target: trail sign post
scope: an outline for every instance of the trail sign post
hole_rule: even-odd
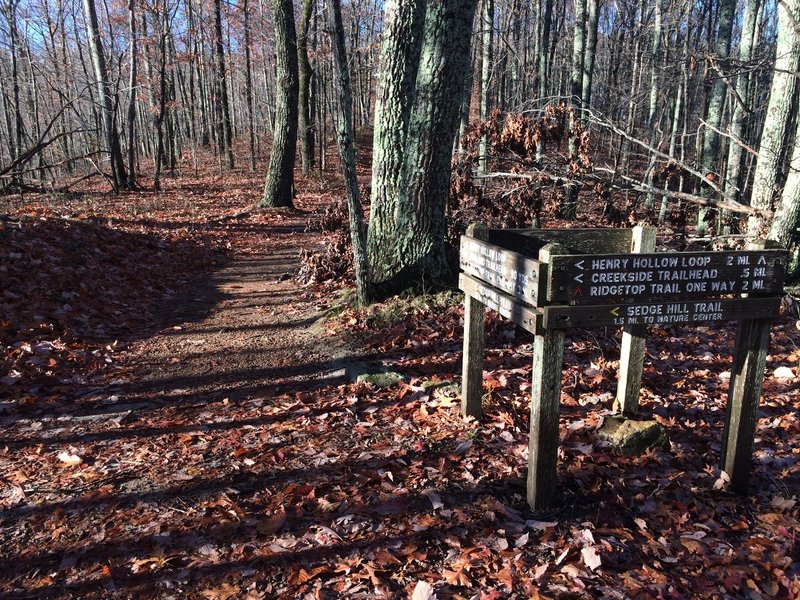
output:
[[[627,417],[637,413],[647,326],[728,320],[738,321],[720,466],[730,475],[733,489],[745,494],[748,485],[757,411],[772,320],[777,313],[785,275],[786,251],[762,248],[739,251],[655,253],[655,228],[564,230],[490,230],[474,226],[462,237],[460,286],[465,294],[462,415],[480,417],[481,411],[485,308],[493,309],[535,335],[534,346],[528,477],[528,502],[535,511],[551,506],[556,496],[559,403],[565,329],[574,327],[619,326],[623,329],[618,390],[615,405]]]

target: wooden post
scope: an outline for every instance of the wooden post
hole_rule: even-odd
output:
[[[484,355],[484,322],[486,309],[484,304],[465,292],[464,305],[464,341],[462,363],[462,403],[461,407],[462,417],[470,416],[480,418],[482,410],[482,400],[483,390],[482,386]],[[488,232],[482,226],[473,224],[468,227],[467,234],[478,239],[485,240]]]
[[[557,482],[557,467],[559,432],[559,414],[564,342],[564,332],[559,330],[546,330],[535,335],[533,363],[527,494],[529,504],[534,511],[541,511],[551,506],[556,496]],[[551,255],[567,253],[561,245],[551,243],[543,247],[539,253],[539,260],[548,263]]]
[[[625,416],[630,417],[635,416],[638,411],[638,404],[646,345],[647,326],[643,325],[632,325],[623,327],[621,346],[621,353],[617,392],[614,409],[620,411]],[[645,253],[654,251],[656,244],[656,229],[638,226],[633,229],[631,248],[632,253]]]
[[[758,408],[770,338],[771,319],[744,319],[739,322],[735,345],[722,445],[721,460],[721,468],[730,476],[732,490],[742,494],[747,494],[757,418]]]
[[[746,494],[748,490],[759,401],[761,393],[767,353],[770,339],[771,319],[743,319],[739,321],[735,343],[722,443],[721,458],[721,469],[730,475],[732,489],[741,494]],[[747,249],[762,249],[777,246],[774,242],[767,240],[757,240],[748,244]]]

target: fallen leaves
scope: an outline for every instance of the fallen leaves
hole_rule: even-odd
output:
[[[746,595],[787,598],[800,596],[800,572],[792,557],[798,544],[798,397],[781,369],[797,362],[792,323],[776,327],[758,425],[753,495],[745,499],[729,495],[717,465],[724,413],[732,329],[653,331],[645,367],[641,407],[670,429],[674,450],[629,458],[614,457],[595,436],[597,425],[610,411],[618,351],[616,334],[569,334],[560,425],[559,508],[550,514],[531,515],[525,497],[531,368],[529,338],[489,314],[483,418],[466,421],[460,418],[458,396],[433,393],[422,383],[459,380],[462,307],[455,300],[401,305],[394,320],[349,309],[328,329],[366,334],[369,346],[406,379],[396,390],[314,382],[302,389],[256,378],[252,388],[206,397],[192,382],[159,380],[157,392],[173,393],[154,405],[128,406],[132,399],[107,387],[101,378],[123,363],[124,345],[88,343],[87,332],[140,331],[171,272],[164,262],[191,247],[176,247],[163,230],[128,240],[126,230],[90,222],[77,225],[99,249],[117,240],[128,250],[132,239],[150,243],[128,266],[110,253],[94,262],[134,286],[151,285],[137,301],[146,305],[142,321],[119,293],[99,292],[96,300],[56,277],[38,309],[27,316],[16,288],[0,300],[33,324],[26,329],[0,315],[2,334],[13,330],[4,384],[32,412],[6,419],[0,451],[0,543],[14,557],[0,579],[0,595],[181,597],[195,595],[211,599],[297,597],[509,598],[513,597],[735,597]],[[195,332],[191,321],[158,325],[162,336],[181,336],[187,353],[210,353],[208,377],[224,376],[222,351]],[[62,231],[78,257],[87,249],[68,227]],[[184,354],[159,356],[159,369],[179,366]],[[324,306],[322,287],[302,290]],[[241,225],[276,224],[259,214]],[[247,249],[269,251],[275,241],[262,242]],[[146,581],[149,588],[134,591],[135,581]],[[312,361],[309,351],[291,361]],[[175,242],[199,239],[182,233]]]

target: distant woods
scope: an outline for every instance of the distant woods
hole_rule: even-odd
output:
[[[174,174],[178,168],[191,169],[201,148],[215,153],[222,171],[238,167],[255,169],[256,160],[269,154],[279,98],[284,97],[279,76],[273,3],[266,0],[65,0],[0,0],[0,176],[6,191],[49,189],[91,177],[105,178],[114,189],[139,186],[160,188],[164,174]],[[326,165],[325,146],[318,141],[332,139],[333,66],[328,39],[323,33],[323,9],[310,0],[300,12],[299,43],[291,39],[293,51],[299,55],[302,110],[300,144],[306,173]],[[381,12],[372,2],[347,6],[344,24],[351,65],[357,127],[367,127],[372,115],[374,82],[371,72],[375,59]]]
[[[440,143],[457,151],[463,168],[457,180],[464,190],[466,169],[475,195],[519,187],[521,174],[531,182],[518,197],[529,203],[536,219],[544,201],[556,204],[559,217],[575,218],[589,193],[614,195],[622,212],[644,209],[663,222],[674,210],[702,204],[690,217],[701,235],[746,229],[751,236],[769,235],[784,245],[793,241],[800,209],[800,131],[797,76],[800,65],[800,0],[482,0],[475,2],[404,0],[352,0],[341,3],[341,24],[350,85],[352,124],[356,132],[375,128],[377,180],[373,173],[372,202],[379,229],[367,236],[372,259],[387,269],[374,283],[386,281],[407,267],[376,249],[388,238],[394,246],[411,243],[384,216],[413,206],[405,222],[423,224],[418,258],[439,273],[446,271],[439,248],[444,229],[439,211],[423,214],[422,204],[443,205],[444,153],[423,148]],[[295,156],[305,175],[327,168],[327,150],[341,130],[337,69],[327,29],[329,5],[325,1],[233,0],[0,0],[0,175],[4,189],[16,191],[59,188],[92,177],[105,178],[113,189],[162,186],[164,175],[196,167],[201,148],[216,155],[220,171],[257,168],[275,144],[289,156],[277,162],[284,173]],[[520,155],[519,143],[497,143],[507,113],[519,114],[515,127],[527,122],[530,146]],[[276,179],[265,188],[265,205],[291,204],[291,184]],[[407,40],[381,38],[386,29],[414,34]],[[471,132],[478,136],[469,148],[458,136]],[[460,53],[458,57],[431,54],[437,47]],[[533,192],[546,184],[551,192],[545,200]],[[414,174],[425,167],[427,180]],[[462,161],[472,151],[475,163]],[[412,154],[396,157],[397,148]]]

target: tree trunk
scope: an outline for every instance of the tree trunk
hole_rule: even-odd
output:
[[[232,132],[224,52],[221,17],[221,0],[214,0],[214,52],[216,75],[215,87],[218,107],[217,112],[217,141],[220,155],[224,157],[228,169],[234,169],[234,157],[232,151]]]
[[[159,75],[157,109],[153,115],[153,121],[156,138],[154,160],[154,167],[153,184],[156,191],[161,191],[161,173],[165,158],[164,124],[167,108],[167,72],[166,45],[168,12],[166,6],[162,5],[161,15],[157,10],[154,16],[160,16],[161,20],[158,31],[158,69]]]
[[[586,50],[586,24],[587,0],[574,0],[575,22],[573,40],[572,69],[570,84],[570,99],[573,109],[569,125],[570,129],[568,142],[569,160],[575,163],[578,159],[578,139],[583,107],[582,103],[584,68],[584,57]],[[575,219],[577,212],[577,202],[579,188],[577,182],[569,181],[565,187],[565,196],[559,208],[559,216],[568,219]]]
[[[256,150],[254,120],[254,108],[252,88],[252,76],[251,53],[250,46],[251,42],[250,35],[249,4],[248,0],[243,0],[244,37],[245,65],[245,87],[247,111],[248,134],[250,161],[251,171],[256,171]]]
[[[800,222],[800,120],[798,118],[795,137],[788,175],[777,207],[773,216],[769,231],[768,238],[777,241],[781,247],[788,248],[792,242],[797,243],[796,235]]]
[[[385,5],[384,22],[378,71],[374,123],[370,218],[368,233],[368,251],[371,280],[377,283],[394,277],[394,249],[389,247],[397,224],[397,203],[402,190],[405,153],[409,122],[416,92],[415,88],[425,14],[425,2],[420,0],[388,0]]]
[[[717,37],[715,47],[715,54],[716,66],[719,72],[715,73],[709,101],[707,119],[708,126],[704,128],[701,167],[701,171],[708,177],[718,179],[719,168],[718,161],[721,143],[720,136],[717,131],[721,130],[727,85],[724,79],[727,75],[729,69],[728,58],[730,50],[733,22],[736,10],[736,0],[720,0]],[[707,210],[704,206],[698,210],[697,233],[700,237],[705,235],[708,229],[705,221]],[[712,191],[707,187],[703,187],[700,192],[707,195]]]
[[[356,159],[353,135],[352,114],[352,96],[341,12],[340,0],[326,0],[329,19],[329,32],[334,60],[336,86],[338,90],[339,128],[337,139],[347,195],[350,231],[354,262],[354,271],[358,301],[361,306],[368,304],[370,297],[368,286],[366,243],[366,231],[356,170]]]
[[[591,106],[591,93],[594,73],[594,69],[596,53],[599,15],[598,8],[598,0],[586,0],[586,10],[585,49],[583,59],[583,66],[581,96],[581,104],[582,108],[588,110]]]
[[[311,99],[311,91],[312,69],[309,61],[307,44],[309,28],[314,11],[314,0],[305,0],[300,23],[300,29],[297,41],[297,46],[299,73],[299,109],[298,132],[300,140],[300,152],[303,175],[308,175],[314,168],[314,146],[313,105]]]
[[[662,0],[655,0],[653,37],[651,47],[651,72],[647,127],[650,134],[649,140],[651,148],[656,148],[658,131],[656,120],[657,116],[658,100],[659,72],[661,68],[662,38]],[[653,179],[657,161],[655,152],[651,152],[646,177],[648,187],[653,187]],[[654,197],[652,192],[647,194],[646,208],[652,208],[654,204]]]
[[[548,60],[550,44],[550,35],[552,16],[553,0],[544,0],[544,13],[542,18],[541,31],[541,36],[539,42],[539,49],[537,55],[537,66],[539,105],[543,107],[547,102],[547,82],[549,75],[549,64]],[[536,158],[537,165],[541,166],[545,150],[545,136],[541,136],[537,143]]]
[[[481,67],[479,117],[480,121],[485,121],[489,115],[490,89],[490,80],[492,72],[493,55],[492,51],[494,22],[494,0],[481,0]],[[481,136],[479,154],[478,175],[486,175],[489,150],[488,134]]]
[[[783,1],[778,4],[778,33],[775,64],[769,100],[759,148],[759,155],[753,182],[751,205],[759,209],[770,210],[776,189],[782,152],[788,127],[797,78],[795,74],[800,58],[800,33],[795,29],[793,21],[800,20],[800,7],[795,6],[791,14]],[[748,220],[748,235],[752,237],[761,237],[765,224],[760,217],[751,216]]]
[[[297,138],[298,97],[299,93],[296,35],[292,0],[272,0],[276,57],[276,88],[277,94],[273,135],[273,141],[264,191],[260,206],[265,207],[293,207],[293,175]]]
[[[116,102],[115,95],[112,95],[107,73],[105,58],[100,36],[98,21],[94,0],[84,0],[84,6],[89,46],[95,73],[95,82],[100,103],[103,127],[106,140],[106,148],[110,156],[111,162],[113,184],[116,191],[126,183],[127,179],[117,130],[114,118],[114,109]]]
[[[731,199],[741,202],[741,191],[744,187],[741,176],[741,168],[744,150],[738,142],[743,140],[744,124],[745,118],[750,109],[750,73],[749,64],[752,58],[755,40],[756,24],[758,20],[761,6],[761,0],[746,0],[744,12],[739,54],[740,69],[735,81],[735,97],[730,129],[731,139],[729,147],[725,183],[724,187],[726,195]]]
[[[136,187],[136,153],[135,130],[136,115],[137,81],[138,43],[136,28],[135,0],[129,0],[128,5],[130,54],[129,87],[129,94],[127,112],[127,157],[128,161],[127,184],[132,189]]]
[[[375,149],[387,142],[380,150],[381,161],[373,164],[373,214],[380,213],[380,218],[370,223],[368,246],[371,280],[381,297],[409,288],[429,289],[448,281],[452,275],[445,254],[445,208],[449,193],[452,151],[469,66],[471,31],[477,0],[443,0],[429,4],[423,13],[422,0],[404,3],[388,2],[379,77],[381,83],[376,106]],[[390,163],[400,167],[400,178],[384,169]],[[395,147],[396,142],[406,139],[406,144]],[[409,57],[417,57],[416,62],[406,62]]]

